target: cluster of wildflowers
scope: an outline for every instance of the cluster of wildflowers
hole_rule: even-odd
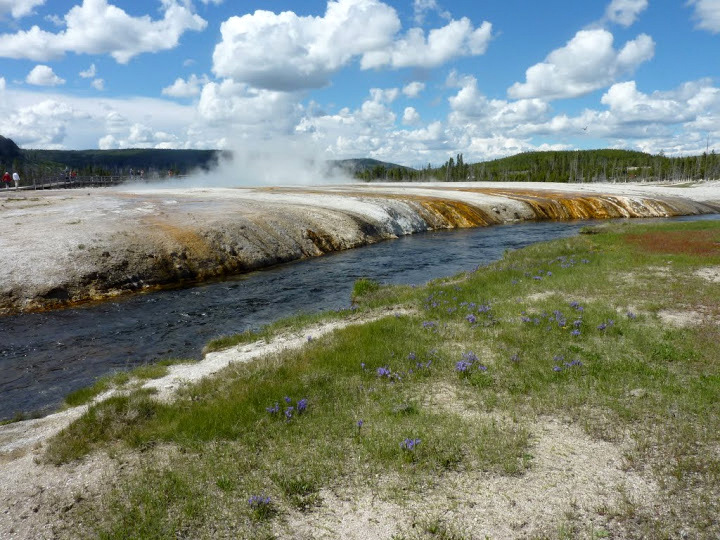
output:
[[[421,440],[417,438],[413,439],[409,438],[405,438],[400,444],[400,449],[411,452],[415,450],[416,446],[420,444]]]
[[[271,498],[269,496],[261,495],[253,495],[248,500],[249,506],[257,519],[265,519],[273,514],[273,507]]]
[[[455,371],[462,375],[469,375],[474,370],[482,372],[487,371],[487,367],[481,364],[480,363],[478,357],[471,351],[462,353],[462,360],[458,361],[455,366]]]
[[[438,327],[438,326],[437,322],[433,321],[423,321],[422,326],[423,328],[428,329],[434,329]]]
[[[564,362],[564,355],[557,355],[553,358],[555,362],[562,363],[562,366],[557,364],[552,367],[553,371],[558,372],[563,371],[563,369],[570,369],[576,367],[580,367],[584,364],[578,359],[573,360],[569,362]]]
[[[614,326],[614,320],[611,320],[611,319],[604,322],[597,326],[597,329],[604,332],[606,330]]]
[[[277,401],[273,406],[265,408],[267,412],[274,416],[280,417],[284,417],[286,421],[291,421],[294,415],[302,415],[307,411],[308,400],[305,398],[300,399],[293,407],[292,402],[292,398],[285,396],[284,400],[287,406],[284,408],[282,416],[280,414],[281,408],[279,403]]]

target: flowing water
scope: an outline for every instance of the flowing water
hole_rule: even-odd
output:
[[[92,384],[99,376],[165,358],[199,358],[202,347],[212,338],[253,329],[293,314],[349,307],[352,285],[358,277],[369,277],[383,283],[420,284],[435,278],[450,275],[498,260],[506,249],[517,249],[537,242],[574,235],[587,221],[551,222],[545,221],[488,227],[432,232],[407,236],[373,245],[288,264],[222,281],[186,289],[163,291],[96,305],[45,313],[17,315],[0,319],[0,420],[20,413],[47,412],[58,406],[70,391]],[[720,219],[720,215],[690,217],[684,219]]]

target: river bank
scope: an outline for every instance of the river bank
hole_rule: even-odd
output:
[[[5,453],[0,467],[9,480],[5,507],[0,510],[0,532],[9,538],[90,536],[131,537],[431,538],[439,534],[456,538],[576,537],[712,537],[718,534],[719,415],[720,279],[719,226],[718,222],[602,226],[596,233],[542,244],[510,253],[489,267],[418,287],[384,287],[359,296],[355,322],[388,309],[387,316],[323,333],[309,328],[277,326],[254,340],[252,334],[195,368],[209,377],[185,386],[180,375],[189,366],[175,366],[175,378],[155,383],[155,394],[128,382],[120,394],[94,406],[56,437]],[[269,354],[243,363],[247,351],[265,348]],[[340,322],[349,314],[326,314],[323,323]],[[211,376],[220,357],[233,362]],[[290,337],[294,346],[270,350]]]
[[[185,285],[376,242],[416,232],[446,228],[471,227],[538,219],[576,219],[622,217],[658,217],[718,212],[720,208],[720,188],[718,182],[682,187],[637,185],[501,184],[462,183],[452,184],[357,184],[287,188],[178,188],[128,187],[121,189],[48,191],[29,194],[0,193],[0,225],[7,233],[0,236],[0,251],[5,269],[0,279],[0,314],[53,309],[163,287]]]

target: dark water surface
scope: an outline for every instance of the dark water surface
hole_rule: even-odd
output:
[[[364,247],[288,264],[222,281],[186,289],[159,292],[96,305],[45,313],[20,315],[0,318],[0,420],[31,411],[49,411],[58,406],[69,392],[91,384],[100,376],[164,358],[199,358],[202,347],[212,338],[257,328],[281,318],[302,312],[347,308],[353,283],[358,277],[370,277],[384,283],[403,284],[421,284],[435,278],[450,275],[498,260],[506,249],[518,249],[537,242],[573,235],[589,221],[568,222],[532,222],[472,229],[441,231],[413,235]],[[720,219],[720,215],[679,218],[682,219]]]

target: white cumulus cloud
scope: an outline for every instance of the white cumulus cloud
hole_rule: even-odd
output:
[[[104,90],[105,86],[105,83],[104,79],[100,78],[96,78],[91,82],[91,86],[97,90],[100,91]]]
[[[46,0],[0,0],[0,16],[9,13],[16,19],[23,17],[32,13],[33,9],[37,6],[43,5]]]
[[[355,56],[388,46],[401,25],[397,14],[393,8],[377,0],[340,0],[328,2],[326,12],[322,17],[300,16],[288,11],[278,14],[261,10],[239,17],[232,17],[221,24],[222,41],[216,46],[213,56],[213,70],[217,75],[262,88],[287,91],[299,89],[322,87],[328,83],[330,75],[348,63]]]
[[[716,33],[720,32],[720,1],[716,0],[689,0],[689,4],[694,6],[694,16],[697,21],[697,27],[701,29],[706,30],[712,33]]]
[[[406,107],[404,111],[403,118],[403,124],[408,125],[415,125],[419,124],[421,119],[419,114],[415,108],[411,107]]]
[[[612,0],[606,10],[606,16],[608,20],[626,27],[632,25],[636,20],[640,13],[646,9],[648,5],[648,0]]]
[[[411,28],[406,35],[393,42],[391,46],[384,49],[369,51],[362,56],[361,67],[365,69],[388,67],[396,68],[413,67],[432,68],[437,67],[456,57],[465,56],[475,56],[484,54],[492,37],[492,25],[486,20],[476,29],[469,19],[465,17],[459,20],[453,20],[443,27],[431,30],[426,38],[424,30],[417,28]]]
[[[636,39],[629,41],[619,50],[613,49],[613,35],[605,29],[581,30],[563,47],[552,51],[544,61],[528,68],[526,72],[526,83],[514,83],[508,90],[508,95],[513,98],[538,98],[548,100],[577,97],[612,84],[616,78],[624,74],[633,72],[639,65],[653,57],[655,43],[647,34],[640,34]]]
[[[52,69],[52,68],[46,65],[36,65],[29,73],[26,78],[26,83],[39,86],[56,86],[64,84],[65,80],[56,75]]]
[[[402,90],[403,94],[410,98],[415,98],[419,96],[421,92],[425,89],[426,85],[421,82],[415,81],[406,85]]]
[[[328,2],[324,16],[300,16],[290,11],[279,13],[261,10],[239,17],[232,17],[221,24],[222,41],[216,45],[213,55],[213,71],[218,76],[269,90],[290,91],[327,86],[332,74],[359,57],[363,69],[387,67],[435,67],[457,56],[484,54],[491,34],[491,24],[486,22],[476,29],[467,18],[451,22],[443,28],[431,30],[428,35],[420,28],[412,28],[403,37],[396,37],[401,28],[401,22],[395,9],[379,0],[337,0]]]
[[[79,72],[79,76],[83,78],[94,78],[96,74],[96,67],[94,63],[88,68],[89,69]]]
[[[201,93],[202,86],[210,82],[208,77],[205,75],[199,77],[193,73],[187,80],[178,77],[173,84],[162,89],[162,94],[172,97],[184,98],[197,96]]]
[[[187,3],[176,0],[162,0],[164,15],[162,19],[153,20],[148,15],[133,17],[120,8],[103,0],[83,0],[83,4],[74,6],[64,17],[66,29],[58,33],[47,32],[36,26],[11,34],[0,34],[0,57],[45,61],[63,56],[67,51],[79,54],[110,54],[118,63],[126,63],[135,56],[144,53],[172,49],[177,45],[181,35],[188,30],[202,31],[207,25],[206,21],[192,12]]]

